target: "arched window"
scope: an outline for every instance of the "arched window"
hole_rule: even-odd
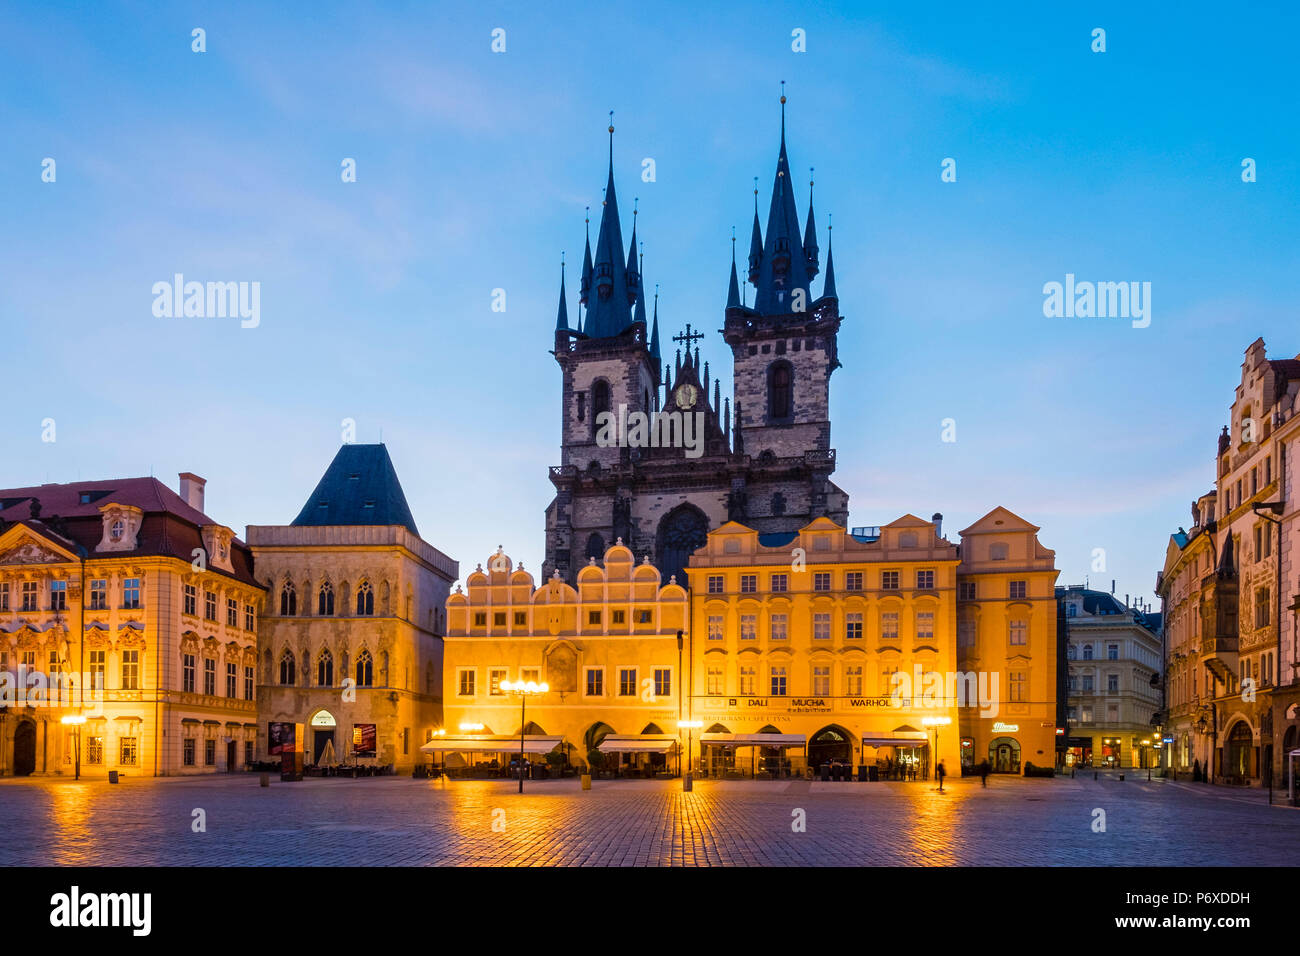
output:
[[[296,591],[292,582],[286,582],[282,588],[280,600],[280,616],[295,616],[297,612],[296,595]]]
[[[363,581],[358,588],[356,595],[356,615],[361,616],[369,616],[374,614],[374,593],[369,583]]]
[[[598,561],[603,560],[606,548],[603,537],[598,533],[593,532],[588,539],[586,551],[586,557],[590,558],[595,557]]]
[[[331,584],[328,582],[323,583],[320,589],[318,599],[318,615],[323,616],[333,616],[334,612],[334,592]]]
[[[793,414],[793,370],[789,362],[780,361],[772,364],[769,373],[769,417],[774,420],[783,420],[791,418]]]
[[[333,686],[333,657],[331,651],[327,648],[323,649],[318,657],[318,667],[317,680],[318,686],[327,687]]]
[[[1093,645],[1089,644],[1085,644],[1083,647],[1083,660],[1093,660]]]
[[[296,682],[296,664],[295,657],[292,651],[286,649],[283,653],[280,660],[280,685],[293,686]]]
[[[373,663],[372,658],[368,650],[363,650],[358,655],[356,659],[356,686],[367,687],[373,686]]]

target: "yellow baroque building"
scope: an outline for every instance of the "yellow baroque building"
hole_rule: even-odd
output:
[[[927,521],[908,514],[884,527],[853,533],[823,516],[792,535],[765,535],[733,521],[715,530],[691,559],[691,660],[689,717],[701,724],[700,766],[707,774],[795,773],[837,764],[878,774],[929,773],[935,751],[951,774],[987,759],[994,772],[1021,773],[1026,764],[1053,765],[1056,733],[1056,638],[1054,553],[1037,542],[1037,528],[1000,507],[963,531],[960,548],[941,536],[941,515]]]
[[[446,737],[422,748],[443,755],[448,766],[487,762],[502,766],[519,752],[521,731],[525,732],[525,748],[534,755],[559,750],[573,766],[584,766],[590,750],[601,749],[608,761],[665,771],[677,769],[671,765],[684,701],[679,683],[684,651],[679,636],[686,626],[688,597],[677,583],[662,584],[659,572],[645,557],[640,564],[620,539],[597,564],[594,557],[576,573],[574,587],[555,574],[540,587],[500,549],[466,578],[466,585],[448,597],[443,696]],[[502,681],[546,682],[549,692],[526,701],[526,714],[521,713],[521,700],[501,690]]]

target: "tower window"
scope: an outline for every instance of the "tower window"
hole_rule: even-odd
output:
[[[776,420],[789,419],[792,415],[793,398],[792,393],[792,368],[788,362],[781,361],[773,364],[769,373],[769,418]]]
[[[610,386],[608,382],[601,380],[594,383],[592,390],[592,416],[593,428],[599,427],[600,416],[610,411],[611,397]]]

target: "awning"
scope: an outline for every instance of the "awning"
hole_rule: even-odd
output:
[[[517,753],[521,750],[520,736],[480,734],[471,735],[445,736],[437,737],[421,746],[421,751],[427,753],[446,752],[505,753]],[[563,740],[560,736],[524,735],[522,748],[524,752],[538,754],[551,752]]]
[[[769,733],[749,734],[705,733],[700,738],[702,744],[710,744],[737,747],[803,747],[806,743],[806,734],[775,734]]]
[[[661,734],[627,735],[607,734],[596,748],[603,753],[668,753],[678,741],[674,736]]]
[[[918,732],[915,736],[905,735],[883,734],[864,735],[861,739],[861,746],[876,747],[896,746],[901,747],[922,747],[927,746],[928,742],[924,733]]]

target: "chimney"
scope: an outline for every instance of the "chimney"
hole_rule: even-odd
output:
[[[943,537],[942,526],[943,517],[941,513],[934,513],[931,519],[935,527],[935,534],[937,540]]]
[[[192,473],[179,473],[179,495],[192,508],[204,514],[204,497],[206,480]]]

